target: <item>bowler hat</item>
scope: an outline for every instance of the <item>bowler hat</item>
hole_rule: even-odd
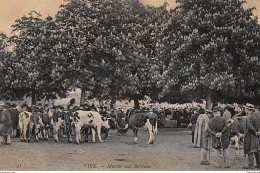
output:
[[[213,112],[223,111],[222,110],[222,108],[218,106],[216,106],[213,108]]]
[[[214,112],[208,109],[206,109],[205,112],[208,113],[212,114]]]
[[[198,111],[199,114],[204,114],[205,112],[206,111],[202,108],[201,107]]]

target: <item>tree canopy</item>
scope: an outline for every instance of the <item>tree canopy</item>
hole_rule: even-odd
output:
[[[160,7],[144,6],[137,0],[105,0],[101,1],[89,0],[66,0],[54,17],[49,16],[44,19],[38,12],[34,11],[16,20],[13,26],[13,35],[9,38],[3,34],[0,35],[0,73],[0,81],[1,97],[7,100],[20,98],[24,96],[32,97],[32,104],[41,99],[55,99],[57,95],[66,97],[67,92],[78,88],[82,89],[81,104],[85,104],[86,92],[99,99],[109,99],[114,100],[123,98],[134,99],[136,108],[140,106],[138,100],[148,96],[155,101],[165,101],[173,103],[183,103],[206,99],[208,109],[212,100],[228,102],[258,102],[259,93],[259,68],[258,64],[259,50],[259,25],[257,21],[257,17],[253,15],[253,8],[245,8],[246,1],[238,0],[177,0],[178,5],[175,9],[167,10],[167,3]]]
[[[212,97],[219,100],[220,94],[227,96],[220,99],[235,98],[233,99],[241,98],[256,97],[249,88],[258,85],[259,81],[258,77],[259,69],[256,64],[259,53],[259,26],[256,18],[253,14],[253,8],[246,9],[243,5],[246,1],[236,0],[229,0],[225,1],[219,0],[200,0],[194,1],[178,0],[179,5],[176,9],[172,10],[173,15],[166,31],[168,36],[164,43],[164,53],[170,61],[167,70],[165,70],[163,75],[165,80],[164,94],[170,93],[172,89],[181,91],[181,93],[186,93],[196,98],[201,97],[208,101],[208,108]]]

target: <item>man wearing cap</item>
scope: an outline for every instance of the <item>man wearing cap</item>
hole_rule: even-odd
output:
[[[209,133],[212,137],[212,146],[216,155],[215,167],[220,168],[220,162],[221,160],[220,153],[221,155],[223,150],[223,153],[225,168],[229,168],[230,167],[229,162],[228,153],[228,149],[230,141],[230,130],[228,126],[228,124],[221,115],[221,108],[217,106],[216,105],[213,109],[213,114],[214,116],[215,117],[210,120],[209,119],[208,130],[208,135]]]
[[[201,107],[198,111],[199,115],[197,120],[196,123],[194,137],[194,147],[203,148],[204,146],[204,142],[205,128],[205,124],[208,124],[209,118],[208,120],[208,116],[205,114],[205,110],[202,108]]]
[[[254,105],[250,104],[246,104],[245,111],[247,115],[246,123],[246,127],[244,135],[244,154],[248,154],[248,165],[243,168],[248,169],[253,169],[255,168],[254,161],[254,157],[255,155],[257,165],[255,166],[258,168],[260,168],[259,156],[260,145],[259,147],[260,128],[260,113],[258,112],[255,113],[254,110]]]
[[[205,122],[204,124],[205,126],[203,130],[204,130],[204,146],[202,150],[201,151],[201,163],[202,165],[206,165],[210,164],[209,162],[209,158],[207,158],[207,156],[210,150],[211,138],[211,137],[208,132],[208,126],[209,120],[213,118],[213,112],[211,110],[207,110],[206,108],[205,112],[207,116],[205,117],[204,115]]]

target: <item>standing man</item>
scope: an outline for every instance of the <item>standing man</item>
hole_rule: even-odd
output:
[[[216,155],[215,166],[218,168],[222,167],[221,166],[220,164],[221,158],[222,151],[223,153],[225,168],[230,168],[228,154],[228,149],[230,141],[230,130],[228,126],[228,124],[221,115],[221,108],[217,106],[216,105],[213,109],[213,114],[214,116],[215,117],[210,120],[209,121],[208,128],[208,132],[212,137],[212,146]]]
[[[208,131],[208,125],[210,118],[211,120],[213,116],[213,112],[210,110],[205,110],[206,114],[206,116],[203,116],[204,122],[204,129],[203,127],[204,135],[204,146],[201,151],[201,165],[208,165],[210,164],[209,159],[208,157],[207,159],[207,154],[208,156],[210,151],[211,137]],[[204,113],[203,115],[205,115]]]
[[[208,124],[208,118],[206,114],[205,115],[205,110],[202,108],[201,107],[198,111],[199,115],[197,120],[196,123],[195,131],[194,136],[194,147],[199,148],[203,148],[204,146],[205,127],[205,123]]]
[[[196,122],[198,118],[199,114],[197,111],[199,109],[198,107],[195,111],[194,109],[194,113],[191,117],[189,126],[191,126],[192,134],[192,143],[194,143],[194,136],[195,132]]]
[[[11,137],[16,137],[17,135],[17,130],[19,119],[19,112],[16,108],[16,105],[14,104],[12,104],[11,109],[10,107],[9,111],[11,115],[12,124],[12,128]]]
[[[11,115],[8,109],[9,107],[9,105],[5,105],[3,111],[0,111],[0,145],[5,144],[10,144],[11,142],[11,137],[10,133],[11,135],[12,124]]]
[[[254,110],[254,105],[248,104],[246,104],[245,113],[248,115],[246,121],[246,127],[244,139],[244,154],[248,154],[248,165],[243,168],[246,169],[253,169],[255,168],[254,161],[254,157],[255,155],[257,165],[255,166],[258,168],[260,168],[259,156],[260,145],[259,147],[260,128],[260,113],[258,112],[255,113]]]
[[[208,165],[210,164],[209,159],[208,157],[207,159],[207,154],[208,156],[210,151],[211,137],[209,133],[208,128],[209,120],[213,118],[213,112],[210,110],[206,109],[206,111],[205,111],[207,116],[205,117],[204,115],[204,130],[203,128],[204,132],[204,146],[201,151],[201,157],[200,161],[201,160],[200,164],[203,165]]]

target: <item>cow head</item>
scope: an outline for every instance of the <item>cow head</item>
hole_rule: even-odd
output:
[[[102,119],[102,124],[101,122],[102,127],[106,128],[107,129],[111,128],[110,127],[108,119],[105,117],[101,117]]]

